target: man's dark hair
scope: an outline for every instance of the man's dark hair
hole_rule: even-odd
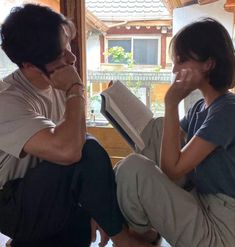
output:
[[[49,7],[31,4],[25,4],[25,5],[13,8],[11,12],[2,25],[1,30],[2,48],[13,63],[16,63],[20,68],[24,62],[30,63],[45,71],[45,65],[56,59],[61,53],[60,34],[62,25],[68,26],[72,35],[72,23],[61,14],[55,12],[51,9]]]
[[[211,18],[205,18],[203,19],[188,25],[179,31],[173,38],[170,45],[171,56],[179,62],[184,62],[190,59],[200,62],[204,62],[210,58],[215,61],[215,67],[210,70],[209,75],[210,84],[218,91],[225,89],[230,87],[233,79],[235,67],[235,62],[234,49],[232,41],[229,34],[223,25]]]

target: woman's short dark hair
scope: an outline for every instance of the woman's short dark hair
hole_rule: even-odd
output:
[[[210,83],[215,89],[219,91],[230,87],[233,79],[235,66],[235,62],[234,49],[232,41],[229,34],[223,25],[211,18],[205,18],[195,22],[191,23],[179,31],[173,38],[171,42],[170,47],[171,56],[175,59],[180,62],[184,62],[190,59],[200,62],[204,62],[210,58],[215,61],[215,65],[209,73],[209,77]]]
[[[72,37],[74,34],[74,27],[72,23],[61,14],[55,12],[51,9],[49,7],[32,4],[26,4],[22,6],[13,8],[11,12],[2,25],[0,31],[2,42],[1,46],[11,61],[21,67],[24,62],[30,63],[45,71],[45,65],[56,59],[61,53],[60,34],[62,25],[68,26]]]

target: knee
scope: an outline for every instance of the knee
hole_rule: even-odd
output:
[[[98,140],[93,137],[88,137],[90,138],[87,138],[83,148],[82,155],[82,159],[87,163],[85,164],[89,164],[89,167],[94,166],[97,168],[99,168],[98,167],[103,169],[111,166],[111,162],[109,156],[106,151],[98,141]]]
[[[105,150],[96,138],[92,136],[88,136],[86,139],[86,141],[83,148],[83,155],[89,156],[100,155],[106,156],[107,154],[107,152]]]
[[[124,159],[119,163],[115,169],[116,178],[117,182],[123,180],[127,180],[136,179],[137,176],[146,175],[150,173],[151,174],[153,170],[159,169],[156,167],[156,163],[142,155],[138,154],[131,154]]]

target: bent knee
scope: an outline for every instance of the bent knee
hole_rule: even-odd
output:
[[[143,170],[145,174],[149,172],[152,173],[153,168],[155,171],[156,169],[156,163],[151,160],[140,154],[131,154],[128,156],[120,162],[119,163],[116,168],[115,171],[117,179],[117,180],[121,177],[126,177],[127,179],[134,175],[134,174],[141,173],[142,173]]]
[[[83,153],[88,154],[86,155],[91,155],[95,153],[96,154],[101,153],[106,155],[108,153],[105,150],[96,138],[92,136],[88,136],[86,139],[83,149]]]

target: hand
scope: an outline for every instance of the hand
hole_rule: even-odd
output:
[[[178,74],[177,72],[176,77],[173,83],[167,92],[165,98],[165,104],[167,105],[171,105],[178,106],[181,100],[188,96],[191,92],[198,88],[202,76],[199,70],[193,70],[189,68],[185,69],[182,69]]]
[[[108,85],[108,87],[111,87],[113,84],[114,83],[113,80],[111,80]]]
[[[99,247],[103,247],[106,246],[109,240],[109,237],[104,231],[97,223],[94,219],[91,219],[91,236],[92,242],[95,242],[96,240],[96,231],[98,230],[100,232],[101,240],[99,244]]]
[[[83,84],[81,80],[75,67],[71,65],[67,65],[55,70],[51,75],[50,73],[50,82],[51,86],[57,89],[64,90],[62,91],[67,91],[73,83],[77,82],[83,86]]]

